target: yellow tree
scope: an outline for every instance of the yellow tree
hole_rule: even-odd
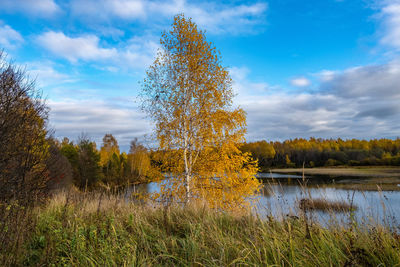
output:
[[[119,157],[120,153],[118,143],[114,136],[111,134],[106,134],[103,138],[103,144],[100,150],[101,161],[100,162],[102,166],[105,166],[111,159],[114,153],[115,154]]]
[[[152,166],[150,157],[149,152],[143,145],[139,143],[137,137],[131,141],[130,150],[127,159],[130,172],[130,176],[133,178],[135,183],[141,183],[150,181],[154,178],[155,170]]]
[[[156,132],[160,148],[167,157],[163,162],[163,169],[171,177],[163,182],[161,188],[161,197],[169,195],[173,199],[187,203],[197,199],[203,199],[212,207],[231,209],[246,206],[248,200],[258,189],[259,183],[255,176],[258,169],[256,162],[251,159],[250,154],[241,152],[237,146],[244,141],[244,135],[246,131],[246,118],[245,113],[241,108],[232,108],[233,92],[231,86],[232,82],[227,69],[221,66],[220,54],[211,42],[207,41],[204,31],[198,30],[197,25],[183,15],[176,15],[171,30],[163,33],[160,43],[162,48],[159,52],[153,64],[149,67],[142,85],[143,110],[156,122]]]
[[[100,164],[103,168],[104,178],[104,182],[113,184],[115,185],[122,181],[122,177],[123,168],[121,165],[121,160],[120,156],[120,152],[117,140],[115,138],[112,134],[106,134],[103,138],[103,144],[100,150]]]

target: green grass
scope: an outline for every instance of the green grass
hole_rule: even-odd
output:
[[[38,209],[35,213],[36,227],[22,250],[13,255],[2,254],[1,257],[14,257],[16,265],[52,266],[68,265],[89,266],[194,266],[228,266],[233,265],[258,266],[400,266],[400,237],[396,233],[381,226],[375,226],[370,228],[333,226],[326,228],[296,218],[280,221],[271,218],[263,220],[251,215],[231,215],[210,210],[201,206],[183,208],[179,207],[164,208],[130,204],[117,197],[101,197],[97,194],[68,197],[64,192],[57,195],[44,207]]]

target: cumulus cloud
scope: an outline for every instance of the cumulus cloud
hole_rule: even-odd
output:
[[[248,117],[248,140],[255,140],[265,139],[274,140],[282,140],[300,137],[306,138],[310,137],[335,138],[361,138],[394,137],[399,136],[400,112],[397,107],[382,108],[382,109],[371,107],[371,105],[381,105],[382,103],[370,103],[366,105],[359,100],[357,101],[346,99],[333,95],[309,94],[281,94],[267,96],[246,104],[242,107],[247,111]]]
[[[240,102],[244,102],[256,95],[264,94],[270,90],[271,88],[267,83],[263,82],[253,82],[248,80],[247,77],[250,71],[247,67],[233,67],[229,69],[229,72],[233,81],[233,89],[235,94],[237,95],[236,100]]]
[[[304,137],[306,138],[311,136],[326,137],[333,135],[340,135],[346,132],[348,126],[346,122],[352,121],[348,117],[344,120],[338,120],[346,111],[325,104],[335,102],[338,106],[344,102],[331,95],[309,94],[294,94],[282,93],[265,96],[256,100],[252,103],[247,103],[242,107],[248,112],[248,139],[253,140],[267,139],[271,140],[283,140],[298,137]]]
[[[42,46],[54,54],[67,59],[72,62],[75,62],[81,59],[84,60],[97,60],[113,58],[117,53],[116,48],[103,48],[99,46],[99,37],[92,35],[88,35],[77,37],[67,37],[64,33],[60,32],[48,31],[37,37],[37,42]]]
[[[38,61],[36,62],[28,62],[24,64],[27,68],[29,70],[28,73],[31,78],[35,79],[38,86],[41,87],[53,86],[64,83],[76,80],[69,75],[61,72],[56,69],[53,62],[47,61],[42,62]]]
[[[243,32],[248,33],[254,31],[254,26],[265,23],[265,13],[268,7],[266,3],[255,3],[248,5],[245,4],[233,6],[211,3],[207,3],[202,5],[196,4],[188,4],[183,1],[181,8],[172,13],[167,14],[168,17],[172,16],[178,13],[184,13],[188,16],[194,19],[194,20],[200,27],[204,28],[213,33],[225,33],[238,34]]]
[[[300,137],[307,138],[313,136],[327,138],[369,138],[386,137],[391,138],[400,136],[400,62],[393,61],[387,64],[357,67],[334,73],[330,73],[330,79],[322,80],[319,86],[319,90],[313,93],[290,93],[283,91],[254,96],[249,96],[245,102],[237,102],[247,111],[248,129],[248,140],[257,140],[261,139],[278,140]],[[250,86],[251,82],[246,83]]]
[[[342,72],[333,75],[332,79],[321,84],[321,88],[336,95],[348,98],[377,99],[392,99],[400,96],[400,61],[393,61],[386,64],[357,67],[348,69]]]
[[[41,17],[46,17],[51,16],[59,12],[60,10],[59,6],[55,2],[54,0],[0,0],[1,11],[14,12],[20,12],[31,15]]]
[[[0,46],[9,49],[13,49],[15,48],[24,41],[24,40],[20,33],[15,30],[9,26],[7,25],[1,25],[1,22],[0,25]]]
[[[73,37],[70,37],[61,32],[48,31],[42,34],[37,37],[36,40],[38,44],[60,58],[64,58],[74,63],[79,61],[94,62],[98,62],[110,64],[105,68],[119,70],[114,67],[125,68],[137,68],[141,69],[146,67],[151,63],[159,45],[153,41],[153,36],[137,36],[130,39],[119,49],[112,47],[109,48],[101,46],[99,37],[92,35],[85,35]]]
[[[145,17],[145,9],[146,1],[138,0],[88,0],[84,1],[76,0],[72,0],[70,4],[72,12],[76,15],[83,16],[93,16],[95,19],[100,20],[110,19],[115,17],[127,20],[133,20]],[[100,8],[103,12],[98,12]]]
[[[267,84],[254,82],[248,79],[250,70],[244,67],[235,67],[230,69],[235,91],[240,92],[239,97],[235,99],[235,103],[241,106],[247,113],[248,133],[247,140],[282,140],[299,137],[346,138],[379,138],[383,137],[392,138],[400,135],[400,76],[397,72],[400,63],[391,62],[386,64],[353,68],[342,71],[336,71],[332,78],[321,82],[318,91],[303,93],[295,93],[273,90]],[[77,100],[81,99],[94,99],[88,96],[74,99],[65,99],[61,101],[50,101],[51,113],[50,121],[56,130],[56,136],[60,138],[64,136],[75,138],[82,132],[87,132],[99,145],[103,134],[108,133],[113,133],[122,145],[127,148],[130,140],[135,137],[139,137],[152,132],[152,125],[129,98],[102,100]]]
[[[383,17],[385,29],[385,33],[381,41],[382,43],[393,47],[396,49],[400,49],[400,1],[396,0],[390,1],[385,1],[386,5],[382,9],[381,13],[381,17]]]
[[[120,68],[124,68],[128,67],[132,68],[141,69],[147,68],[153,61],[157,51],[160,47],[157,41],[155,41],[159,39],[157,37],[150,35],[146,35],[142,36],[136,36],[130,39],[125,43],[124,47],[119,50],[118,55],[116,59],[116,63]]]
[[[298,77],[300,78],[295,78],[291,80],[291,84],[294,86],[301,87],[305,87],[310,85],[311,84],[310,80],[306,79],[308,78],[302,77]]]
[[[145,22],[158,21],[168,19],[168,22],[175,14],[183,13],[189,17],[191,17],[202,27],[213,33],[246,33],[254,31],[254,27],[260,24],[265,24],[265,15],[268,5],[264,2],[237,5],[231,4],[225,4],[218,2],[188,2],[184,0],[153,1],[135,0],[87,0],[83,2],[79,0],[72,0],[70,5],[73,14],[84,19],[90,18],[92,22],[98,20],[102,21],[106,20],[110,21],[115,19],[129,21],[139,20]],[[103,12],[98,12],[100,6]]]
[[[316,75],[322,82],[326,82],[331,80],[333,79],[335,74],[336,74],[336,72],[331,70],[323,70],[316,74]]]
[[[112,133],[117,139],[121,146],[127,147],[130,141],[135,137],[141,137],[150,132],[151,125],[148,121],[144,119],[144,114],[140,113],[138,108],[134,108],[133,101],[125,104],[126,100],[120,100],[114,99],[106,101],[102,100],[87,100],[65,99],[62,101],[49,101],[48,103],[51,109],[50,116],[51,125],[55,130],[55,136],[59,138],[66,137],[76,139],[82,132],[87,134],[100,145],[102,137],[107,133]]]

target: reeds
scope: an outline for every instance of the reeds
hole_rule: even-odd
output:
[[[314,210],[340,212],[349,212],[354,211],[358,209],[358,207],[350,203],[348,203],[344,201],[336,201],[320,198],[302,198],[299,202],[299,208],[302,210]]]
[[[15,255],[17,264],[37,265],[124,266],[152,266],[156,265],[177,266],[226,266],[230,265],[273,266],[395,266],[400,264],[400,241],[398,233],[379,225],[368,227],[322,226],[316,223],[310,224],[308,231],[304,226],[304,219],[300,217],[291,217],[281,220],[271,218],[264,220],[250,214],[233,216],[229,214],[212,210],[203,205],[194,205],[186,207],[172,205],[167,208],[146,204],[142,205],[128,201],[121,195],[90,193],[86,194],[61,192],[53,197],[47,206],[37,209],[35,214],[36,226],[31,237],[25,244],[24,250]]]

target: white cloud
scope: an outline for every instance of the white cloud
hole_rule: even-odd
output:
[[[387,137],[392,138],[400,135],[400,109],[396,107],[400,97],[392,101],[376,101],[372,100],[365,102],[361,98],[353,99],[348,99],[331,94],[296,94],[280,93],[256,98],[242,106],[247,111],[248,131],[248,140],[255,140],[265,139],[274,140],[282,140],[301,137],[304,138],[312,137],[333,138],[368,138]]]
[[[88,35],[77,37],[69,37],[61,32],[57,32],[49,31],[37,37],[37,42],[42,46],[54,54],[67,59],[72,62],[75,62],[81,59],[84,60],[100,60],[114,58],[117,54],[116,48],[101,48],[99,45],[99,37],[92,35]]]
[[[13,49],[23,42],[24,40],[20,33],[15,30],[9,26],[7,25],[1,25],[1,22],[0,24],[0,46],[9,49]]]
[[[263,82],[250,82],[247,77],[251,71],[246,67],[233,67],[229,69],[229,72],[233,81],[233,89],[239,101],[245,101],[250,96],[258,95],[267,93],[270,88],[268,84]]]
[[[239,94],[237,103],[247,112],[248,140],[258,140],[262,139],[277,140],[282,140],[299,137],[307,138],[312,136],[326,138],[379,138],[384,137],[391,138],[400,136],[400,62],[393,61],[386,64],[355,67],[343,71],[327,72],[323,71],[319,73],[329,74],[329,79],[322,79],[318,92],[304,93],[290,93],[281,88],[281,91],[266,91],[267,93],[249,94],[243,99]],[[258,92],[258,85],[248,79],[248,69],[238,68],[233,71],[232,77],[238,77],[247,92]]]
[[[302,77],[298,77],[300,78],[296,78],[291,80],[291,84],[294,86],[301,87],[305,87],[310,85],[311,84],[310,80],[306,79],[308,78]]]
[[[135,108],[133,103],[121,103],[121,100],[112,99],[110,101],[96,100],[91,101],[87,100],[65,99],[62,101],[47,101],[51,109],[50,116],[51,126],[55,128],[55,136],[61,138],[63,137],[76,138],[82,133],[86,133],[98,143],[96,144],[101,144],[101,138],[107,133],[112,133],[117,139],[120,145],[127,147],[130,141],[135,137],[140,137],[150,132],[151,124],[144,119],[144,115]]]
[[[265,23],[265,13],[268,7],[266,3],[256,3],[248,5],[229,6],[227,5],[218,4],[209,3],[211,4],[198,5],[184,4],[178,12],[168,14],[169,17],[182,12],[189,17],[192,17],[195,22],[201,27],[213,33],[229,33],[236,34],[245,32],[246,33],[254,31],[253,27],[257,25]]]
[[[142,69],[147,67],[151,63],[156,52],[159,46],[154,40],[153,42],[154,37],[149,35],[143,36],[137,36],[130,39],[118,49],[114,47],[110,48],[101,47],[99,38],[94,35],[87,35],[74,37],[70,37],[61,32],[57,32],[49,31],[37,37],[37,43],[58,57],[64,58],[74,63],[81,61],[100,62],[104,64],[108,64],[108,66],[102,66],[101,69],[112,69],[116,72],[116,67],[123,69],[132,68]]]
[[[3,11],[14,12],[20,12],[35,16],[42,17],[46,17],[51,16],[59,12],[60,10],[59,6],[52,0],[0,0],[0,6]]]
[[[74,81],[74,79],[69,75],[60,72],[55,68],[54,63],[49,61],[43,62],[28,62],[24,64],[27,68],[29,76],[34,79],[36,79],[36,84],[40,87],[54,86],[60,84]]]
[[[319,92],[313,93],[291,93],[273,90],[267,84],[254,82],[248,79],[250,70],[244,67],[239,68],[235,67],[230,69],[231,75],[235,82],[234,87],[235,91],[240,93],[235,102],[247,112],[248,140],[282,140],[299,137],[307,138],[312,136],[326,138],[370,138],[385,137],[392,138],[400,135],[400,77],[399,73],[400,63],[392,62],[382,65],[357,67],[342,71],[336,71],[332,78],[321,83]],[[98,92],[92,92],[84,97],[49,102],[51,109],[50,120],[55,129],[57,137],[67,136],[75,139],[82,131],[87,133],[99,144],[104,133],[113,133],[122,145],[127,147],[131,139],[151,133],[151,125],[133,102],[126,98],[90,101],[76,99],[92,99]],[[64,96],[72,93],[63,89]]]
[[[157,37],[149,35],[143,36],[136,36],[127,41],[124,47],[119,50],[119,55],[116,61],[116,65],[121,68],[129,68],[144,69],[148,67],[153,61],[157,51],[161,46],[154,40],[157,40]]]
[[[104,1],[102,2],[106,5],[105,6],[109,7],[110,11],[116,15],[117,16],[122,18],[127,19],[134,17],[140,17],[144,16],[144,8],[145,3],[143,1],[131,0],[107,0],[109,1]]]
[[[400,1],[396,0],[390,1],[385,1],[386,5],[382,8],[381,15],[384,19],[385,31],[383,38],[381,40],[382,43],[393,47],[396,49],[400,49]]]
[[[333,76],[337,73],[335,71],[327,70],[323,70],[316,74],[316,75],[320,80],[324,82],[332,80],[335,77]]]
[[[83,1],[79,0],[72,0],[70,5],[72,11],[75,15],[84,16],[90,16],[98,20],[103,20],[110,19],[114,17],[126,20],[133,20],[146,17],[145,6],[147,1],[139,0],[87,0]]]
[[[264,2],[236,5],[217,2],[188,2],[184,0],[153,1],[135,0],[87,0],[83,2],[79,0],[72,0],[71,5],[72,13],[92,23],[96,21],[102,21],[121,20],[130,21],[139,20],[147,23],[152,22],[168,21],[169,24],[173,16],[182,13],[192,18],[202,28],[214,33],[246,33],[253,32],[255,26],[265,24],[265,15],[268,5]]]
[[[329,80],[322,83],[321,87],[322,89],[347,98],[358,98],[389,99],[400,96],[400,61],[396,60],[385,64],[377,65],[372,65],[350,68],[342,72],[338,72]]]
[[[251,140],[268,139],[277,140],[275,139],[283,140],[298,137],[303,137],[307,138],[312,136],[323,137],[330,137],[335,135],[348,134],[348,122],[352,120],[347,116],[343,116],[348,111],[346,106],[342,109],[338,109],[334,106],[330,105],[331,101],[339,106],[343,101],[332,95],[310,94],[296,94],[280,93],[257,98],[242,107],[248,112],[248,138]],[[342,116],[342,120],[337,120]]]

